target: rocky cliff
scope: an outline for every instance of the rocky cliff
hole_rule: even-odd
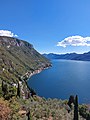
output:
[[[5,81],[6,81],[11,84],[12,83],[18,82],[17,81],[20,77],[21,76],[28,72],[33,72],[35,70],[42,69],[49,66],[50,64],[50,62],[44,57],[35,50],[31,44],[25,41],[17,39],[17,38],[6,37],[4,36],[0,36],[0,79],[4,80]]]

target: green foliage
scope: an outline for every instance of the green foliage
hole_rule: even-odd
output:
[[[1,90],[0,90],[3,97],[7,100],[8,100],[14,96],[16,95],[16,87],[9,85],[6,83],[2,81]]]
[[[18,111],[19,111],[20,107],[20,103],[19,103],[17,98],[15,97],[14,97],[10,99],[9,102],[10,103],[9,106],[11,109],[12,110],[11,115],[12,120],[19,120],[20,118]]]
[[[3,92],[3,96],[6,100],[8,92],[8,87],[6,83],[3,85],[3,90],[2,88]]]
[[[90,111],[88,105],[82,104],[84,105],[79,105],[79,112],[81,116],[88,120],[90,120]]]

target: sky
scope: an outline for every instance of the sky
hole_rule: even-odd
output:
[[[6,35],[12,37],[17,37],[21,39],[25,40],[32,44],[33,44],[34,48],[41,53],[58,53],[60,54],[65,53],[69,53],[73,52],[82,53],[90,51],[90,0],[0,0],[0,35]]]

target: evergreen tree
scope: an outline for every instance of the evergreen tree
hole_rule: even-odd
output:
[[[17,92],[17,96],[21,97],[20,96],[20,85],[18,81]]]
[[[2,79],[2,91],[4,91],[4,84]]]
[[[74,96],[72,94],[69,98],[68,104],[71,109],[72,107],[72,105],[70,104],[74,103]]]
[[[3,96],[6,100],[7,99],[8,93],[8,88],[7,84],[3,84],[3,89],[2,87],[3,91]]]
[[[27,120],[30,120],[30,110],[28,109],[27,113],[26,114],[27,116]]]
[[[78,115],[78,96],[76,95],[74,103],[74,120],[79,120]]]

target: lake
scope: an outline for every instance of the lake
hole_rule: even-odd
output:
[[[55,98],[64,99],[68,99],[70,95],[76,95],[76,93],[79,97],[79,103],[90,103],[90,62],[86,61],[82,61],[66,60],[53,60],[52,63],[52,67],[48,69],[44,70],[40,73],[33,76],[28,80],[28,85],[34,89],[38,95],[47,98]]]

